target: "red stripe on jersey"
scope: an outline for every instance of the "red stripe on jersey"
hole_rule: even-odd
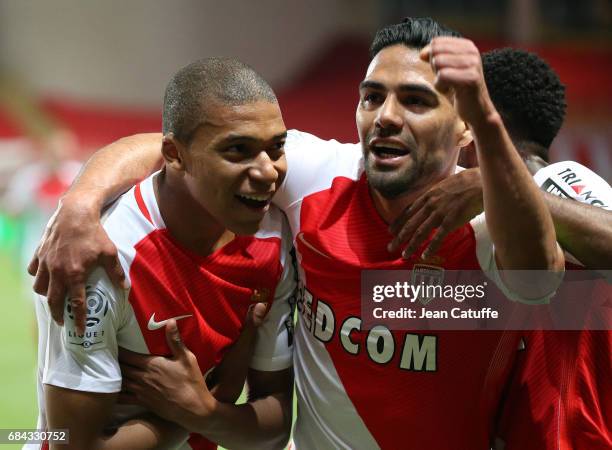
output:
[[[153,224],[150,214],[147,208],[142,195],[140,187],[140,183],[136,185],[134,192],[135,198],[138,206],[144,217],[152,224]]]

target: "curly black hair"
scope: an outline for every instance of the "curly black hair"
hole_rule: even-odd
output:
[[[482,53],[482,60],[485,79],[489,93],[494,104],[500,114],[513,141],[523,141],[538,144],[547,150],[563,124],[566,110],[565,87],[553,69],[540,57],[530,52],[511,48],[504,48]]]
[[[433,38],[439,36],[445,36],[462,37],[459,33],[446,27],[430,18],[418,18],[406,17],[401,23],[390,25],[379,29],[376,34],[370,47],[370,57],[373,59],[382,49],[395,44],[403,44],[411,48],[420,50],[430,43]]]

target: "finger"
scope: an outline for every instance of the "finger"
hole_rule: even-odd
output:
[[[424,223],[428,221],[430,217],[429,213],[424,209],[426,208],[422,208],[414,214],[397,234],[395,238],[391,242],[390,246],[394,251],[407,241],[410,239],[412,241],[417,231],[422,225]]]
[[[433,217],[430,217],[421,225],[413,235],[408,244],[402,255],[406,259],[410,258],[418,247],[428,238],[431,232],[436,226],[437,218]]]
[[[438,71],[445,68],[465,68],[472,67],[478,65],[478,61],[476,59],[473,55],[465,54],[441,54],[432,57],[432,65],[434,65],[434,70]]]
[[[124,365],[128,365],[133,367],[142,369],[146,367],[154,357],[150,355],[146,355],[128,350],[119,346],[118,356],[120,364]]]
[[[178,358],[185,356],[185,347],[182,341],[175,319],[170,319],[167,323],[165,328],[166,338],[167,343],[173,355]]]
[[[28,273],[32,276],[36,276],[38,271],[39,264],[38,251],[40,247],[41,246],[38,246],[27,267],[27,269]]]
[[[407,208],[400,215],[391,225],[389,230],[391,234],[397,234],[410,217],[414,215],[429,201],[429,197],[426,192],[426,194],[422,195],[416,200]]]
[[[457,87],[461,87],[474,86],[479,80],[479,75],[477,72],[476,68],[472,69],[471,68],[465,69],[449,68],[445,68],[439,70],[435,79],[434,84],[437,89],[444,91],[454,86]]]
[[[63,325],[66,296],[66,288],[62,283],[54,279],[49,283],[48,290],[46,293],[47,300],[53,320],[60,325]]]
[[[439,249],[444,240],[452,230],[448,229],[443,225],[436,230],[428,247],[424,250],[422,256],[424,260],[435,254]]]
[[[449,37],[439,36],[441,37],[436,37],[430,42],[432,56],[435,56],[441,53],[455,53],[460,52],[471,53],[475,51],[478,52],[476,45],[469,39],[453,37]]]
[[[432,47],[430,43],[429,45],[425,46],[420,52],[419,56],[422,60],[426,62],[430,62],[431,56]]]
[[[47,296],[48,291],[49,287],[49,282],[50,278],[48,269],[44,265],[38,267],[38,271],[35,274],[35,279],[33,285],[33,289],[36,293],[40,295]]]
[[[85,283],[77,283],[70,286],[68,296],[75,322],[76,328],[79,334],[84,334],[85,330],[85,325],[87,313],[86,301]]]
[[[119,287],[123,289],[127,289],[126,277],[118,257],[115,252],[115,254],[102,257],[101,260],[101,264],[108,275],[112,283]]]

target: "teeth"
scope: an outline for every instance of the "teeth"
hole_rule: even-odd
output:
[[[405,152],[406,148],[400,144],[397,143],[387,142],[384,143],[378,143],[373,145],[373,147],[378,149],[379,148],[386,149],[384,148],[391,149],[395,149],[400,150]]]
[[[239,194],[239,196],[250,200],[261,201],[265,201],[269,200],[270,197],[269,194],[253,195],[252,193],[251,195]]]

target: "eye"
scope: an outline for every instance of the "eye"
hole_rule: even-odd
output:
[[[273,144],[272,145],[268,152],[269,155],[271,159],[276,160],[280,158],[284,153],[284,149],[285,141],[281,141]]]
[[[408,105],[429,106],[428,102],[424,99],[420,97],[416,96],[410,96],[404,100],[404,103]]]
[[[384,101],[384,97],[380,93],[374,92],[367,92],[363,94],[362,102],[365,104],[379,104],[383,102]]]
[[[225,151],[226,152],[234,154],[244,154],[248,152],[248,150],[246,146],[242,144],[237,144],[226,148]]]
[[[244,144],[234,144],[226,147],[221,150],[221,155],[226,159],[233,162],[238,162],[246,160],[252,156],[252,149],[248,145]]]

